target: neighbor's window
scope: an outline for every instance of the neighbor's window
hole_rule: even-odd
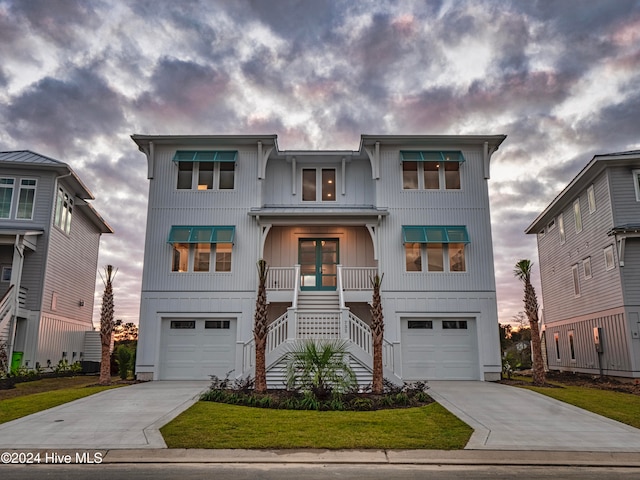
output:
[[[568,337],[570,352],[570,357],[571,361],[575,361],[576,360],[574,344],[574,331],[569,331],[568,333]]]
[[[557,361],[560,361],[561,359],[560,355],[559,340],[559,333],[555,332],[557,333],[554,333],[554,340],[556,356]]]
[[[610,245],[604,249],[605,270],[609,270],[615,268],[614,257],[614,252],[613,245]]]
[[[634,188],[636,196],[636,200],[640,202],[640,170],[633,170],[633,174]]]
[[[579,198],[577,199],[576,199],[573,205],[575,222],[575,229],[576,233],[580,233],[582,230],[582,222],[581,215]]]
[[[589,212],[590,214],[595,212],[596,210],[596,203],[594,185],[590,185],[587,190],[587,196],[588,200]]]
[[[11,214],[12,201],[13,197],[13,191],[15,179],[11,178],[0,178],[0,218],[10,218]]]
[[[565,230],[564,225],[563,216],[562,212],[558,217],[558,226],[559,230],[560,244],[564,244],[566,240]]]
[[[583,262],[584,278],[587,279],[592,278],[591,260],[589,256],[583,260]]]
[[[573,280],[574,294],[576,297],[580,296],[580,286],[579,282],[578,265],[576,264],[572,266],[572,276]]]
[[[33,215],[34,204],[37,182],[35,179],[21,179],[18,200],[18,206],[16,216],[17,219],[24,219],[31,220]]]
[[[56,210],[54,218],[54,225],[68,234],[70,233],[70,229],[73,211],[74,200],[61,186],[58,189],[56,201]]]

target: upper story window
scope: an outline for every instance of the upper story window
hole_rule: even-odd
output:
[[[459,190],[461,187],[460,174],[460,164],[465,161],[464,157],[460,151],[400,151],[402,166],[403,189],[410,190],[424,189],[427,190]]]
[[[566,240],[565,230],[564,225],[563,215],[561,212],[558,217],[558,226],[559,232],[560,244],[564,244]]]
[[[18,206],[16,214],[16,219],[22,219],[31,220],[33,216],[36,189],[37,185],[37,180],[33,179],[21,179],[20,184],[20,188],[18,198]]]
[[[572,273],[574,292],[574,296],[578,297],[579,295],[580,297],[580,285],[579,281],[578,264],[574,264],[572,267]]]
[[[336,201],[336,168],[302,168],[302,201],[307,202],[330,201]]]
[[[431,272],[466,272],[466,259],[465,248],[469,240],[466,227],[462,226],[403,226],[403,239],[405,247],[405,267],[407,272],[420,272],[425,271],[423,265],[426,265],[426,271]]]
[[[11,217],[11,212],[15,179],[13,178],[5,178],[0,178],[0,219],[7,219]]]
[[[588,257],[584,259],[583,260],[583,266],[584,278],[587,279],[593,278],[592,277],[591,259],[592,258]]]
[[[174,156],[173,161],[178,163],[177,189],[182,190],[233,190],[235,185],[235,167],[237,156],[237,151],[186,151],[178,150]]]
[[[604,254],[605,266],[605,270],[610,270],[614,268],[615,268],[614,257],[614,252],[613,245],[609,245],[603,250]]]
[[[587,190],[587,194],[589,211],[590,214],[595,212],[596,210],[596,205],[595,192],[594,185],[590,185]]]
[[[634,188],[636,196],[636,201],[640,201],[640,170],[634,170],[632,171],[634,186]]]
[[[576,199],[573,205],[574,214],[575,222],[575,229],[576,233],[580,233],[582,230],[582,225],[581,212],[579,199],[580,198]]]
[[[235,227],[231,226],[173,226],[170,232],[168,242],[172,245],[171,272],[231,272],[231,260],[233,243],[235,235]]]
[[[74,202],[72,197],[60,186],[57,193],[55,214],[54,219],[54,225],[68,234],[70,233]]]

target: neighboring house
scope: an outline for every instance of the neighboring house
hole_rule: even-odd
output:
[[[150,181],[136,373],[139,379],[208,379],[210,375],[241,377],[254,373],[253,328],[257,286],[256,262],[263,257],[270,267],[267,287],[271,321],[267,349],[268,384],[273,387],[283,386],[284,354],[295,339],[342,338],[349,342],[351,361],[361,384],[371,382],[370,277],[383,273],[382,297],[385,326],[384,356],[385,376],[392,380],[456,379],[499,380],[501,367],[487,180],[490,158],[506,136],[385,136],[363,135],[358,151],[279,151],[276,135],[220,136],[131,136],[147,158]]]
[[[70,364],[85,359],[85,332],[92,330],[92,317],[99,241],[102,233],[114,233],[87,201],[95,198],[67,164],[29,151],[0,152],[0,341],[6,342],[13,367],[23,366],[30,368],[54,366],[66,359]]]
[[[586,166],[534,221],[525,232],[537,235],[541,275],[547,360],[549,369],[640,378],[640,150],[595,156]]]

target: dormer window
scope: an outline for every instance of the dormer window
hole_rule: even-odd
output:
[[[302,202],[331,202],[336,201],[336,168],[302,168]]]

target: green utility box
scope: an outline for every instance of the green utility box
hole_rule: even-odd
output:
[[[22,366],[23,352],[15,351],[14,351],[12,355],[11,366],[11,371],[13,371],[17,370]]]

